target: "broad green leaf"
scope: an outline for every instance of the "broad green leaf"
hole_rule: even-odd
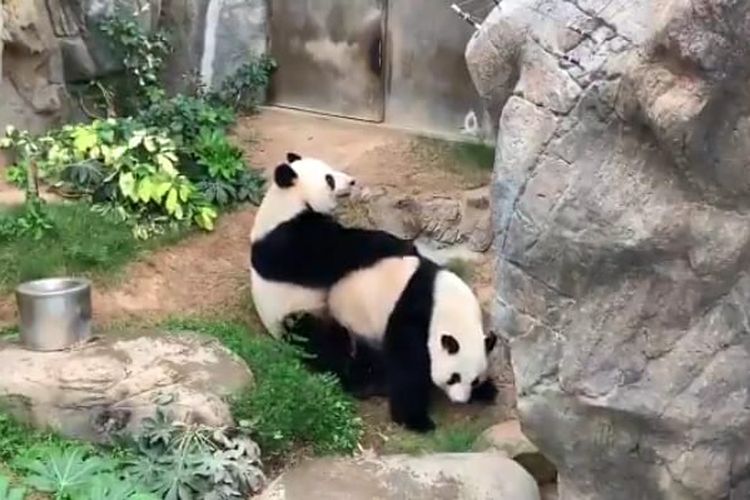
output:
[[[181,209],[179,204],[177,191],[175,188],[171,188],[168,193],[166,200],[165,206],[167,211],[170,215],[174,215],[179,207]]]
[[[160,202],[169,190],[171,186],[170,182],[163,181],[161,182],[155,183],[153,188],[152,197],[155,201]]]
[[[97,144],[98,138],[95,131],[91,127],[85,126],[80,126],[73,131],[73,145],[76,150],[81,153],[85,153],[86,152]]]
[[[199,227],[208,231],[213,231],[214,227],[215,214],[210,214],[212,213],[204,208],[200,210],[198,214],[195,217],[195,221]]]
[[[143,140],[143,132],[139,131],[135,131],[131,137],[128,142],[128,148],[131,149],[135,148],[140,145]]]
[[[174,162],[167,155],[163,154],[156,154],[156,161],[160,169],[171,177],[178,175],[178,171],[174,168]]]
[[[148,202],[152,199],[154,190],[154,185],[149,177],[147,177],[138,182],[138,198],[144,202]]]
[[[187,183],[180,184],[179,191],[180,198],[183,202],[187,202],[193,190],[192,185]]]
[[[101,150],[99,146],[94,146],[89,150],[89,154],[88,155],[90,159],[97,159],[99,158],[101,154]]]
[[[136,187],[136,182],[134,177],[132,173],[128,172],[121,175],[118,182],[120,189],[121,193],[125,196],[133,200],[133,201],[137,201],[137,197],[135,189]]]
[[[153,153],[157,150],[157,146],[153,136],[146,136],[143,141],[143,144],[145,148],[149,153]]]

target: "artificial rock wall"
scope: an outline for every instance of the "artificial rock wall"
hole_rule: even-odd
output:
[[[136,14],[144,30],[152,30],[161,27],[169,31],[175,49],[168,61],[165,79],[172,90],[184,90],[188,74],[197,73],[206,85],[215,86],[231,75],[253,55],[266,52],[267,9],[265,0],[5,0],[0,9],[0,97],[0,129],[10,124],[20,128],[39,131],[67,119],[76,105],[65,85],[82,84],[122,69],[110,49],[109,42],[96,30],[96,23],[108,15],[116,14],[118,6]]]
[[[495,320],[510,342],[523,430],[558,467],[561,500],[737,500],[750,498],[750,272],[750,2],[734,0],[503,0],[468,45],[466,56],[473,79],[500,126],[492,198],[497,250]]]

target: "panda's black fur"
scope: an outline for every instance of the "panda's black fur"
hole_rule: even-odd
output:
[[[311,356],[307,363],[312,369],[335,373],[342,382],[344,388],[359,397],[386,394],[389,398],[392,421],[418,432],[428,432],[436,427],[428,414],[433,386],[430,374],[430,358],[427,345],[431,314],[434,306],[433,291],[437,274],[441,267],[426,258],[421,257],[419,266],[410,279],[389,317],[382,349],[376,349],[347,330],[331,319],[324,320],[308,316],[304,326],[298,329],[297,344]],[[472,389],[471,401],[486,403],[493,402],[498,392],[492,381],[488,379]],[[496,338],[493,334],[485,340],[485,347],[488,352],[494,348]]]
[[[419,255],[414,243],[382,231],[344,227],[329,215],[306,210],[278,226],[260,240],[252,244],[251,256],[253,268],[265,279],[289,283],[307,287],[329,288],[349,272],[370,266],[386,257],[409,255]]]
[[[251,245],[251,263],[256,272],[265,279],[314,288],[329,288],[349,272],[370,266],[383,258],[404,255],[419,255],[413,241],[402,239],[383,231],[345,227],[328,214],[319,213],[309,208],[276,227],[261,239]],[[281,187],[290,187],[294,182],[296,174],[288,164],[281,164],[275,169],[274,182]],[[288,153],[288,161],[293,162],[301,158],[294,153]]]

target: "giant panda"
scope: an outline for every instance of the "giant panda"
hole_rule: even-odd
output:
[[[273,337],[280,338],[285,331],[283,322],[290,314],[306,312],[316,315],[324,315],[328,289],[350,272],[369,267],[386,257],[400,255],[418,255],[417,250],[411,241],[403,240],[383,231],[343,227],[331,215],[340,198],[349,195],[355,183],[355,179],[320,160],[288,152],[286,161],[275,168],[272,182],[259,207],[250,233],[251,251],[251,292],[255,307],[263,325]]]
[[[329,289],[327,311],[336,323],[348,331],[359,348],[352,361],[347,350],[348,341],[342,332],[329,333],[311,328],[299,330],[302,341],[298,344],[314,357],[314,368],[331,371],[340,377],[345,386],[367,383],[385,385],[393,421],[417,432],[428,432],[436,427],[429,415],[430,394],[433,385],[443,390],[451,401],[461,403],[471,401],[492,402],[498,392],[488,375],[488,356],[496,344],[497,338],[494,333],[484,334],[482,313],[478,300],[468,285],[452,272],[421,256],[387,256],[371,266],[350,272]],[[361,380],[371,373],[373,380]]]

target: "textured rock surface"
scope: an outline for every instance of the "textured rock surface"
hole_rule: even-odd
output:
[[[191,73],[197,74],[208,87],[219,86],[225,78],[234,74],[242,65],[248,61],[251,54],[257,55],[267,52],[267,1],[260,0],[163,0],[163,10],[162,23],[170,28],[174,42],[175,50],[168,63],[166,78],[170,86],[176,89],[182,89],[185,84],[184,75]]]
[[[60,120],[64,113],[65,96],[63,70],[61,52],[48,17],[45,5],[43,0],[7,0],[0,7],[0,15],[3,19],[0,34],[2,49],[2,71],[0,79],[0,129],[4,130],[6,125],[10,124],[32,130],[40,130]]]
[[[476,450],[493,449],[513,459],[522,465],[525,469],[529,471],[539,484],[545,484],[555,482],[557,474],[555,467],[522,432],[519,420],[510,420],[495,425],[483,432],[475,445]]]
[[[386,456],[375,459],[319,459],[307,462],[285,473],[257,498],[261,500],[305,500],[309,498],[332,500],[402,500],[540,500],[539,490],[532,477],[514,461],[494,453],[477,453],[473,454],[441,454],[418,457],[404,456]]]
[[[398,193],[391,193],[384,191],[361,193],[348,209],[356,211],[358,217],[364,217],[368,224],[408,239],[425,238],[442,245],[465,245],[472,252],[486,252],[493,242],[489,197],[489,188],[483,187],[463,192],[458,200],[447,196],[424,195],[416,197]]]
[[[251,383],[252,375],[243,362],[213,340],[185,334],[178,336],[119,338],[109,336],[72,350],[61,352],[31,352],[14,343],[0,342],[0,405],[9,407],[21,418],[39,427],[49,426],[68,436],[95,441],[106,441],[112,431],[135,431],[142,419],[153,415],[158,401],[162,396],[174,398],[166,408],[176,419],[220,426],[232,423],[229,409],[223,398]]]
[[[467,47],[467,60],[478,89],[500,119],[492,202],[497,251],[495,321],[511,343],[523,432],[558,466],[561,500],[607,500],[654,499],[705,500],[750,498],[750,411],[748,407],[750,348],[750,178],[747,174],[750,137],[750,2],[731,0],[503,0]]]

